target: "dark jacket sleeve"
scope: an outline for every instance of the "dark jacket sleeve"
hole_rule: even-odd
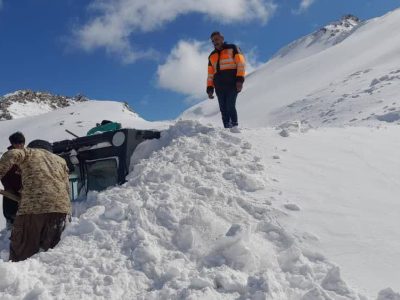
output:
[[[15,164],[4,176],[1,180],[2,183],[5,190],[10,191],[17,192],[21,190],[22,188],[21,178],[20,169]]]
[[[21,163],[25,158],[25,151],[17,149],[12,150],[8,151],[1,157],[0,162],[0,179],[2,179],[11,169],[14,165],[17,165]]]

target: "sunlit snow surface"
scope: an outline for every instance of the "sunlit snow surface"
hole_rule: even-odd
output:
[[[275,57],[246,78],[243,92],[238,96],[239,123],[244,127],[278,126],[285,122],[297,120],[314,127],[329,126],[342,127],[346,125],[368,126],[380,123],[400,124],[400,102],[399,98],[400,80],[400,36],[400,8],[382,17],[367,21],[359,26],[345,39],[340,43],[333,45],[317,44],[312,47],[322,46],[324,50],[305,57],[301,53],[309,50],[303,43],[299,43],[289,55]],[[215,123],[220,124],[219,111],[217,101],[207,100],[187,110],[181,117]],[[299,59],[292,59],[298,55]]]
[[[285,214],[277,202],[280,192],[272,186],[267,170],[251,144],[244,139],[223,130],[188,121],[179,123],[163,133],[161,140],[148,141],[141,145],[132,164],[133,169],[126,184],[108,190],[99,194],[91,193],[87,203],[75,208],[75,216],[65,232],[62,241],[54,250],[39,254],[22,263],[1,263],[1,299],[34,295],[46,298],[58,297],[72,299],[91,297],[123,299],[233,299],[241,297],[245,299],[316,299],[321,296],[330,299],[361,299],[341,278],[339,268],[326,261],[323,255],[303,245],[296,235],[282,227],[280,220]],[[4,238],[1,256],[7,259],[7,243]]]
[[[315,300],[358,299],[399,300],[400,283],[399,228],[400,160],[399,156],[400,116],[400,9],[387,15],[362,23],[338,44],[314,44],[312,49],[306,49],[304,42],[295,43],[284,56],[277,56],[245,79],[245,89],[237,100],[241,134],[223,130],[216,101],[207,100],[189,109],[180,117],[189,121],[151,123],[144,120],[120,103],[90,101],[45,114],[0,123],[0,152],[5,151],[8,135],[17,130],[23,131],[29,140],[40,138],[54,141],[72,137],[64,129],[82,136],[97,122],[106,119],[119,121],[126,127],[164,130],[161,139],[143,143],[132,156],[131,172],[125,185],[89,195],[88,201],[74,207],[74,217],[57,248],[20,263],[8,263],[8,239],[4,230],[0,242],[0,299],[294,299]]]

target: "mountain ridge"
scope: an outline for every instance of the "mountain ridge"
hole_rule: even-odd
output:
[[[317,53],[341,42],[348,37],[364,23],[357,17],[351,14],[345,15],[337,21],[331,22],[317,30],[292,42],[278,50],[276,54],[272,56],[271,61],[289,56],[292,61],[304,58]],[[295,52],[302,52],[295,55],[292,54]]]
[[[310,53],[303,52],[304,46],[292,48],[294,52],[282,57],[275,57],[247,76],[243,90],[239,96],[237,102],[240,124],[245,127],[277,126],[295,121],[307,123],[312,127],[368,125],[373,126],[389,123],[400,123],[400,104],[396,97],[400,84],[400,58],[398,54],[400,50],[400,35],[398,31],[400,24],[400,8],[381,17],[364,21],[341,42],[326,47],[322,40],[313,46],[322,51]],[[180,118],[195,119],[216,124],[221,124],[219,108],[216,101],[206,100],[185,111]]]
[[[79,94],[72,97],[52,94],[48,92],[43,92],[28,90],[19,90],[0,97],[0,121],[16,119],[29,116],[33,116],[41,114],[61,108],[63,108],[79,102],[89,101],[90,100],[83,95]]]

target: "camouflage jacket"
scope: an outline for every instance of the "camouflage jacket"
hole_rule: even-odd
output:
[[[36,149],[27,148],[23,149],[17,149],[11,150],[5,153],[0,160],[0,179],[11,169],[13,165],[17,165],[21,171],[22,182],[21,199],[17,215],[36,214],[55,212],[70,214],[71,210],[71,205],[69,195],[69,189],[68,168],[64,159],[43,149]]]

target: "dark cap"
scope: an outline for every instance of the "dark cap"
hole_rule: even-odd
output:
[[[48,151],[53,153],[52,144],[47,141],[38,139],[36,140],[31,141],[28,145],[29,148],[43,149]]]

